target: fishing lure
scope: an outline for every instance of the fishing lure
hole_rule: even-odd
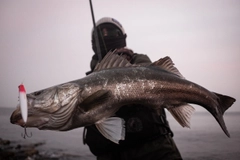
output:
[[[27,101],[26,91],[24,86],[25,85],[21,84],[18,86],[19,90],[19,94],[20,108],[22,117],[25,124],[27,123],[28,112]],[[26,128],[26,124],[24,127],[24,134],[22,134],[22,136],[23,138],[28,137],[31,137],[32,135],[32,134],[29,136],[27,133]]]
[[[21,113],[24,123],[28,122],[27,121],[28,114],[27,101],[26,92],[25,88],[23,84],[21,84],[18,86],[19,90],[19,95],[20,107]]]

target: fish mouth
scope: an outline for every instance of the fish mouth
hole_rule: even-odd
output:
[[[42,117],[40,118],[36,116],[33,116],[29,115],[26,123],[24,122],[22,117],[20,113],[16,111],[14,112],[13,112],[10,118],[10,122],[13,124],[20,125],[18,126],[25,127],[35,127],[39,129],[43,128],[48,122],[49,120],[49,118]]]
[[[34,118],[28,117],[28,119],[26,123],[22,120],[24,119],[20,119],[16,121],[11,121],[12,124],[15,124],[20,126],[24,128],[25,127],[35,127],[41,130],[41,129],[45,127],[45,126],[48,122],[48,119],[45,119],[41,118],[43,119],[34,120],[32,120],[36,118]]]

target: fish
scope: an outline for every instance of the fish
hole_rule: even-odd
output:
[[[20,108],[23,121],[25,123],[27,122],[28,112],[27,101],[26,92],[25,88],[23,84],[21,84],[18,86],[19,90],[19,96]]]
[[[132,104],[140,104],[149,107],[157,113],[164,108],[169,111],[179,124],[183,127],[190,127],[190,120],[195,109],[189,104],[195,104],[206,109],[217,121],[225,134],[230,138],[230,135],[225,124],[223,117],[226,110],[233,105],[236,99],[229,96],[213,92],[195,83],[185,79],[176,67],[170,57],[164,57],[150,64],[140,65],[134,65],[130,63],[120,55],[114,53],[116,52],[111,50],[95,68],[94,72],[82,78],[47,88],[42,90],[27,94],[28,112],[28,120],[25,125],[28,127],[35,127],[41,130],[50,130],[65,131],[95,124],[98,130],[108,139],[116,143],[125,138],[125,121],[115,115],[119,108],[125,105]],[[10,118],[11,123],[22,126],[19,105]]]

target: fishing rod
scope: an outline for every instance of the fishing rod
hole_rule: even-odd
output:
[[[92,2],[93,1],[89,0],[91,11],[92,18],[94,29],[94,34],[93,32],[94,36],[94,40],[95,38],[97,53],[99,63],[102,59],[100,46],[98,36],[98,32],[95,22],[94,14],[93,9]]]
[[[92,18],[94,30],[94,37],[96,45],[98,60],[99,63],[102,59],[100,46],[98,36],[98,32],[95,21],[93,9],[92,2],[93,1],[89,0],[91,11]],[[83,134],[83,143],[85,146],[86,142],[86,127],[84,127]],[[91,73],[91,71],[90,71],[86,73],[87,75]]]

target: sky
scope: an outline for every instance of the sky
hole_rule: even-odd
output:
[[[186,79],[203,86],[211,91],[231,96],[238,99],[228,111],[240,111],[240,85],[239,81],[240,75],[240,0],[179,0],[151,0],[147,1],[139,0],[123,0],[119,1],[105,0],[92,0],[94,11],[96,21],[103,17],[113,17],[119,21],[123,26],[127,34],[127,46],[137,53],[147,54],[153,62],[165,56],[170,56],[177,67]],[[89,0],[0,0],[0,73],[1,77],[0,82],[0,107],[10,107],[15,108],[18,102],[18,85],[23,83],[29,93],[73,80],[83,78],[85,74],[90,68],[90,61],[93,54],[91,46],[91,31],[93,26],[89,2]],[[203,111],[202,107],[196,107],[197,111]]]

